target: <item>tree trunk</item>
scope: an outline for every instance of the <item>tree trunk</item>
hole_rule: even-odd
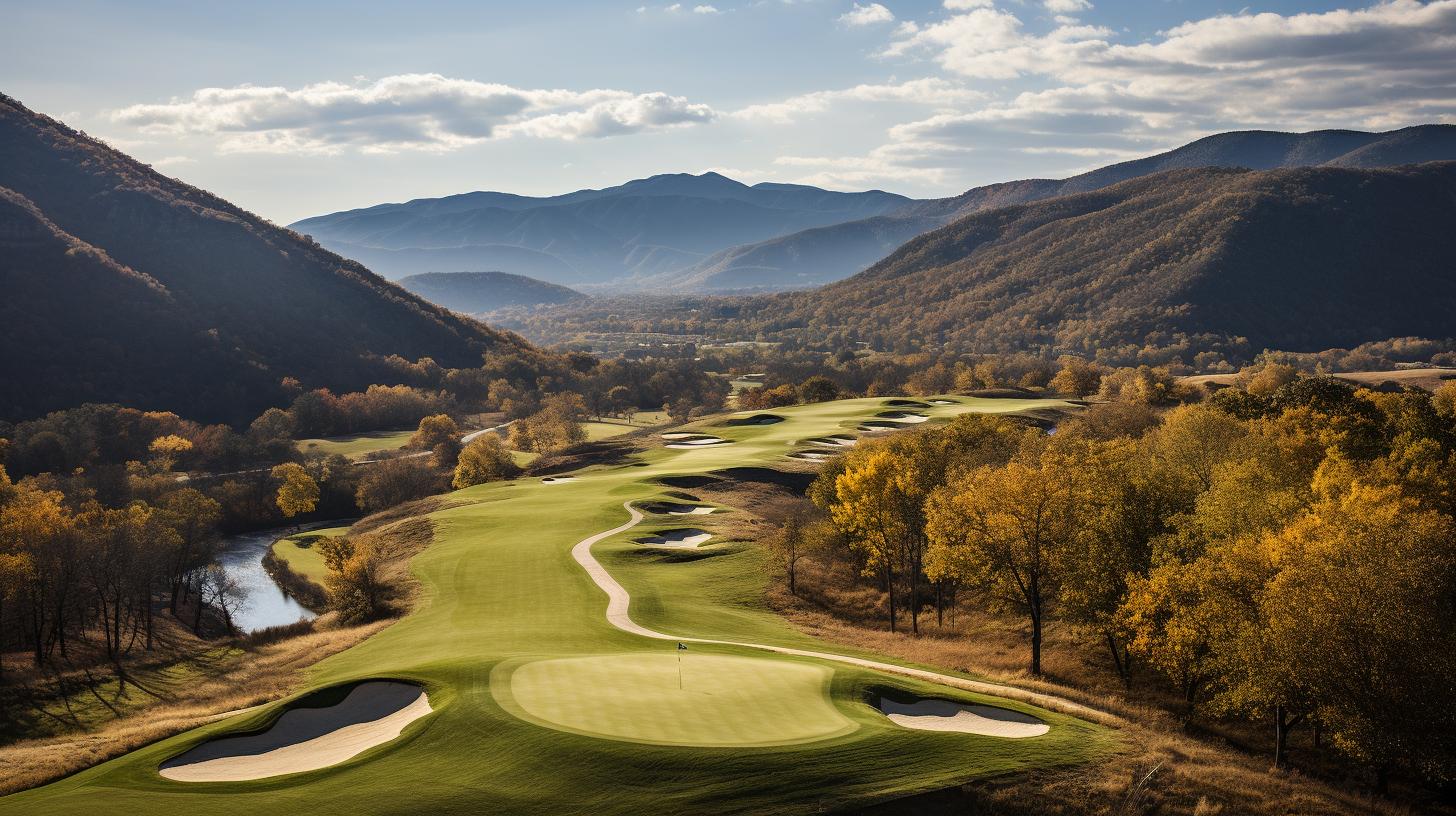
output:
[[[1303,720],[1304,715],[1289,716],[1287,708],[1282,705],[1275,705],[1274,712],[1276,739],[1274,763],[1276,767],[1286,767],[1288,759],[1288,738],[1290,731]]]
[[[1110,631],[1105,631],[1104,636],[1114,664],[1115,669],[1125,688],[1130,687],[1130,677],[1126,651],[1119,649],[1114,634]]]
[[[1031,617],[1032,626],[1031,649],[1031,659],[1030,668],[1032,675],[1038,677],[1042,676],[1041,661],[1042,631],[1041,615],[1039,611],[1034,611]]]
[[[890,630],[893,633],[897,631],[896,620],[895,589],[894,573],[892,569],[887,568],[886,573],[887,577],[888,603]]]

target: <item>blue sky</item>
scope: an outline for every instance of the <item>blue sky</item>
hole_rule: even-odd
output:
[[[55,1],[8,7],[0,39],[0,89],[175,175],[280,222],[343,208],[480,189],[549,194],[663,172],[718,170],[746,181],[795,181],[845,189],[877,187],[916,196],[950,195],[978,184],[1033,176],[1058,177],[1230,129],[1392,128],[1423,122],[1456,122],[1456,0],[1369,3],[1043,0],[950,0],[930,2],[807,0],[714,0],[709,3],[574,2],[86,3]]]

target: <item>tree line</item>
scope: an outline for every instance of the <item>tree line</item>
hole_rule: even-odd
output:
[[[828,465],[809,490],[815,516],[796,519],[775,542],[788,577],[817,552],[840,552],[885,593],[886,625],[918,632],[924,612],[954,603],[1016,616],[1025,626],[1028,672],[1042,674],[1043,633],[1051,626],[1071,627],[1101,642],[1110,667],[1126,683],[1151,674],[1182,702],[1184,716],[1227,717],[1265,724],[1271,730],[1276,764],[1286,764],[1290,731],[1309,728],[1351,761],[1372,770],[1380,788],[1393,772],[1445,782],[1456,770],[1456,521],[1456,383],[1436,392],[1377,393],[1323,377],[1300,377],[1276,370],[1198,402],[1159,411],[1142,401],[1107,402],[1048,432],[1005,418],[967,414],[944,426],[863,442]]]

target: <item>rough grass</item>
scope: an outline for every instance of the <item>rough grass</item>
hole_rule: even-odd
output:
[[[351,435],[322,438],[299,439],[296,444],[299,451],[305,453],[320,453],[328,456],[340,455],[353,459],[364,458],[371,454],[402,449],[413,434],[413,429],[380,431]]]

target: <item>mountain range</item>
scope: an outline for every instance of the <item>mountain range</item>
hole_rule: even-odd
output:
[[[302,386],[352,390],[398,378],[385,357],[431,358],[445,367],[479,366],[484,352],[512,350],[536,354],[524,341],[433,304],[378,277],[365,268],[208,193],[165,176],[94,139],[0,95],[0,309],[0,419],[22,419],[85,402],[117,402],[140,408],[176,411],[194,419],[244,423],[286,397],[282,380],[292,377]]]
[[[1012,351],[1097,354],[1123,361],[1221,351],[1246,359],[1264,349],[1315,351],[1410,335],[1443,340],[1456,334],[1456,161],[1382,169],[1324,166],[1260,171],[1211,167],[1164,170],[1086,192],[978,211],[912,240],[864,272],[815,290],[735,299],[722,324],[703,328],[733,336],[798,336],[816,341],[866,342],[873,348],[907,351],[947,348],[988,353]]]
[[[1304,166],[1380,167],[1456,158],[1456,125],[1425,125],[1380,133],[1340,130],[1295,133],[1244,131],[1213,135],[1161,154],[1104,167],[1066,179],[1029,179],[982,186],[950,198],[915,201],[883,192],[839,193],[801,185],[759,184],[750,187],[715,173],[660,175],[614,187],[543,198],[484,192],[390,204],[307,219],[292,226],[391,277],[433,271],[500,270],[564,284],[594,284],[601,288],[689,293],[767,291],[813,287],[845,278],[884,258],[908,240],[974,212],[1088,191],[1165,170],[1199,167],[1267,169]]]
[[[879,191],[844,193],[800,185],[765,183],[749,186],[712,172],[700,175],[672,174],[655,176],[604,189],[589,189],[551,197],[529,197],[497,192],[481,192],[377,206],[305,219],[290,226],[343,253],[351,253],[391,278],[416,273],[494,270],[528,275],[564,285],[621,283],[682,270],[725,248],[811,228],[879,215],[902,207],[911,199]]]

